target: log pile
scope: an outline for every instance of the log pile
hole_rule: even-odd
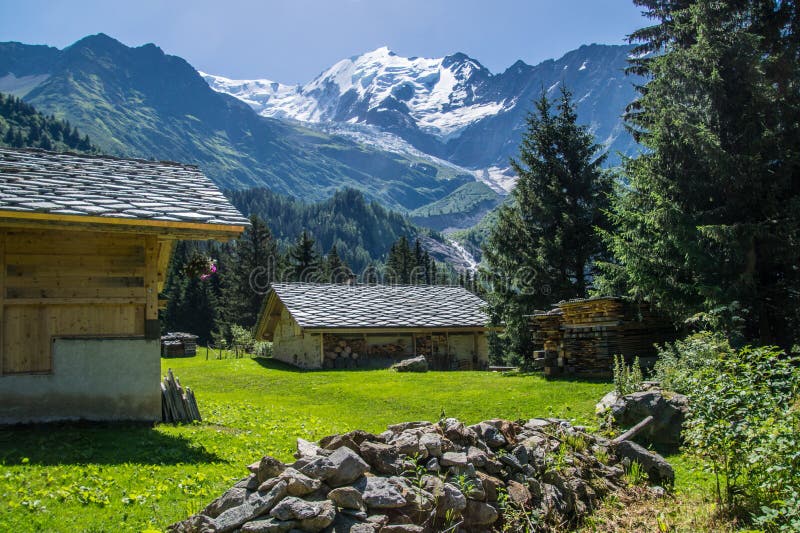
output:
[[[532,334],[537,350],[533,356],[548,375],[563,373],[608,377],[613,372],[613,355],[623,355],[629,364],[636,357],[646,363],[652,362],[656,355],[654,344],[670,340],[672,332],[669,322],[656,314],[645,304],[634,304],[619,298],[594,298],[561,302],[553,312],[536,314],[531,317]]]
[[[179,332],[171,332],[161,337],[162,357],[191,357],[196,355],[197,342],[198,336],[189,333]]]
[[[360,338],[356,339],[339,337],[340,336],[329,334],[323,334],[323,349],[325,358],[333,363],[338,359],[346,359],[357,360],[365,354],[365,341]]]
[[[193,391],[189,387],[183,388],[178,380],[174,375],[170,368],[167,375],[161,383],[162,405],[162,421],[168,423],[202,421]]]
[[[409,354],[406,341],[403,339],[398,339],[397,343],[388,343],[369,346],[368,350],[369,356],[380,357],[398,358]]]

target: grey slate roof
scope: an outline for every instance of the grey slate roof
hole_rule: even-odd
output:
[[[0,148],[0,217],[4,211],[94,216],[143,220],[202,223],[220,225],[248,225],[248,221],[230,203],[213,183],[195,166],[169,162],[162,162],[101,156],[49,152],[41,150]]]
[[[271,287],[301,327],[306,328],[395,328],[414,327],[418,328],[481,327],[487,325],[488,317],[482,310],[485,302],[462,287],[438,286],[341,285],[337,284],[275,283]]]

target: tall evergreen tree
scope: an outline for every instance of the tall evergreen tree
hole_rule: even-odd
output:
[[[239,238],[232,243],[229,257],[222,261],[220,267],[220,275],[222,279],[222,294],[224,329],[234,324],[247,328],[254,327],[262,306],[264,296],[268,290],[271,282],[275,280],[276,273],[279,266],[279,258],[277,245],[264,221],[253,214],[250,218],[250,225]]]
[[[604,265],[603,291],[622,291],[638,299],[652,301],[681,321],[693,316],[710,318],[713,325],[742,333],[745,339],[790,346],[797,339],[800,292],[800,106],[799,14],[796,2],[769,0],[744,0],[733,2],[634,0],[656,24],[633,33],[631,40],[639,44],[631,70],[648,78],[639,98],[631,107],[627,118],[630,128],[645,148],[641,155],[624,163],[626,182],[613,206],[614,231],[604,234],[617,262]]]
[[[296,243],[289,251],[289,258],[292,274],[295,281],[312,282],[318,279],[320,272],[320,263],[315,241],[305,229],[296,242]]]
[[[525,315],[563,299],[585,296],[594,271],[594,262],[603,256],[604,248],[594,228],[604,225],[604,214],[611,189],[612,178],[601,170],[602,156],[598,156],[599,148],[586,126],[579,125],[571,95],[565,88],[554,108],[544,92],[535,104],[535,111],[528,115],[526,132],[521,143],[519,159],[510,162],[519,177],[510,202],[500,208],[496,225],[490,231],[484,257],[495,281],[493,292],[488,296],[492,316],[506,325],[506,349],[515,356],[526,356],[530,350]]]
[[[346,263],[339,256],[336,243],[331,248],[326,257],[325,282],[336,283],[345,283],[349,281],[353,275],[352,271]]]

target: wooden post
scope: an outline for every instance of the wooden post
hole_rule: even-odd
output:
[[[412,333],[412,354],[413,356],[417,356],[417,337],[416,333]]]
[[[145,236],[145,274],[144,278],[145,294],[145,336],[149,339],[155,339],[160,337],[160,326],[158,320],[158,256],[159,248],[157,236]]]
[[[3,370],[4,348],[3,350],[5,324],[4,315],[6,286],[5,279],[6,275],[5,246],[5,232],[0,232],[0,376],[3,376]]]
[[[324,333],[320,333],[319,335],[320,351],[320,356],[321,358],[320,363],[320,368],[324,368],[325,360],[324,339]]]

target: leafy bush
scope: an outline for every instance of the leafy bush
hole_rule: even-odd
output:
[[[657,375],[690,398],[690,411],[684,430],[687,449],[701,458],[715,477],[718,503],[729,513],[753,512],[760,513],[760,520],[774,530],[799,519],[788,503],[800,493],[798,418],[795,402],[800,388],[800,360],[785,355],[780,349],[773,347],[746,347],[737,351],[720,337],[707,333],[690,337],[665,351],[667,357],[656,371]]]
[[[614,366],[613,375],[615,390],[619,396],[630,394],[639,391],[642,385],[643,379],[639,358],[635,358],[631,366],[626,365],[624,358],[620,355],[614,355]]]
[[[732,354],[733,350],[725,337],[721,334],[705,331],[690,336],[673,344],[666,344],[659,352],[659,357],[654,367],[653,374],[654,379],[659,382],[664,389],[684,394],[688,393],[689,381],[697,371],[707,366],[711,361],[720,356]]]
[[[253,347],[253,355],[256,357],[271,358],[273,353],[272,349],[273,347],[271,342],[263,341],[255,341]]]

